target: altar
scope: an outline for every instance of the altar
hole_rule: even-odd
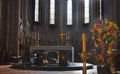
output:
[[[36,58],[41,57],[39,56],[45,55],[45,57],[46,59],[51,58],[56,60],[56,63],[59,63],[60,59],[60,56],[63,55],[64,55],[65,58],[67,58],[67,61],[72,62],[74,62],[74,47],[70,46],[31,46],[30,49],[31,56],[30,57],[31,60],[29,61],[32,61]]]
[[[30,62],[26,63],[28,62],[20,63],[16,63],[11,66],[11,68],[19,69],[24,70],[30,70],[34,71],[36,70],[41,72],[42,71],[47,71],[52,72],[50,71],[57,72],[55,71],[63,72],[76,71],[80,71],[80,74],[81,74],[84,66],[84,64],[79,62],[74,62],[74,47],[70,46],[31,46],[30,49]],[[87,74],[97,74],[97,69],[96,65],[94,68],[94,65],[89,63],[86,63],[86,68]],[[61,65],[61,61],[60,56],[63,55],[65,56],[63,57],[67,60],[64,61],[63,60]],[[55,61],[51,63],[49,60],[49,58],[56,59],[56,61],[54,60]],[[48,62],[41,62],[41,60],[45,59],[44,58],[48,60]],[[67,61],[68,63],[66,64],[65,62]],[[42,59],[41,58],[42,56]]]

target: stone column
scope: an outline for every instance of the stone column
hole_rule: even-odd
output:
[[[59,12],[60,10],[59,16],[60,14],[59,19],[60,31],[62,34],[64,30],[63,17],[63,9],[64,7],[63,6],[64,0],[59,0],[60,5],[60,9]]]
[[[18,27],[17,25],[18,29],[18,37],[19,35],[20,37],[19,32],[19,27],[21,19],[20,17],[21,9],[21,0],[19,0],[18,5]],[[20,49],[19,44],[20,46],[20,41],[19,37],[18,38],[17,43],[18,41],[17,46],[18,46],[17,49],[17,55],[19,58],[20,54]]]
[[[75,32],[78,32],[79,30],[79,13],[81,14],[83,14],[79,12],[79,6],[80,1],[79,0],[75,0],[76,2],[75,1],[76,5],[75,3],[76,7],[76,11],[75,15],[76,19],[75,17],[76,21],[75,19],[76,22],[75,27]],[[81,10],[82,10],[82,9],[81,8]],[[80,15],[80,17],[81,17],[81,16]],[[81,20],[80,19],[80,21],[81,21]]]
[[[5,47],[7,48],[5,48],[8,52],[9,48],[9,44],[10,38],[9,40],[10,36],[10,27],[9,29],[10,21],[10,17],[11,11],[10,13],[11,7],[10,1],[8,1],[8,3],[6,11],[7,12],[6,15],[7,15],[6,18],[6,29],[5,38],[6,36],[5,42],[6,40],[5,44],[6,46]]]
[[[2,10],[2,0],[0,0],[0,51],[1,49],[1,28],[2,22],[1,24],[2,20],[1,22],[2,18],[1,13],[2,12],[1,8]]]

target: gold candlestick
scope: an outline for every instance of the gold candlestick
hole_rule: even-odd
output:
[[[83,64],[83,74],[86,74],[86,37],[84,33],[82,35],[82,52],[83,50],[82,54]]]

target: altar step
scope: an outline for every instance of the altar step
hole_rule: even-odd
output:
[[[43,71],[29,70],[22,70],[10,68],[12,66],[10,65],[3,65],[5,66],[0,66],[0,74],[82,74],[82,70],[78,70],[66,71]],[[87,70],[87,74],[98,74],[98,73],[94,71],[97,71],[97,66],[93,66],[94,69],[91,69]],[[95,69],[95,67],[96,67],[96,68]]]
[[[82,70],[66,71],[41,71],[27,70],[22,70],[9,68],[12,66],[10,65],[0,65],[0,74],[82,74]],[[91,70],[92,69],[88,70],[87,74],[109,74],[107,71],[107,70],[104,69],[104,71],[106,71],[106,73],[103,73],[103,70],[100,70],[100,72],[94,72],[97,71],[97,66],[96,65],[92,66],[94,67],[94,71],[93,69]],[[120,74],[120,69],[118,72],[117,70],[117,74]]]
[[[70,63],[67,65],[51,64],[37,65],[33,65],[27,64],[29,65],[23,64],[15,63],[17,64],[13,64],[11,68],[17,69],[28,70],[37,70],[42,71],[40,70],[44,71],[42,70],[47,71],[65,71],[78,70],[82,70],[83,68],[83,63]],[[93,64],[91,64],[87,63],[86,66],[87,70],[91,69],[95,69],[94,68]]]

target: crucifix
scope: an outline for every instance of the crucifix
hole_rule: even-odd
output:
[[[62,45],[63,44],[63,40],[65,35],[62,31],[59,35],[61,40]]]

